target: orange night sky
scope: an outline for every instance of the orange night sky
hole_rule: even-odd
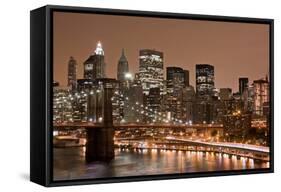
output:
[[[83,62],[94,52],[97,41],[101,41],[105,52],[106,72],[106,76],[110,78],[116,78],[117,74],[117,64],[121,54],[121,49],[125,48],[125,54],[129,63],[129,70],[133,73],[138,72],[138,57],[140,49],[155,49],[164,53],[164,67],[173,66],[181,67],[190,71],[190,84],[195,87],[195,65],[202,63],[214,65],[215,69],[215,88],[222,88],[228,87],[236,91],[238,90],[238,77],[249,77],[250,83],[254,80],[262,78],[269,73],[269,25],[263,24],[257,24],[209,21],[187,20],[155,18],[126,16],[117,16],[90,14],[54,12],[54,79],[64,86],[67,82],[67,68],[69,57],[72,56],[78,61],[78,73],[77,78],[83,78]],[[164,77],[166,79],[166,71]]]

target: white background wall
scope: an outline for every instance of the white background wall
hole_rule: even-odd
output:
[[[253,1],[239,0],[181,0],[172,0],[168,1],[160,0],[142,0],[138,1],[128,0],[83,0],[79,1],[75,0],[24,0],[2,0],[0,6],[0,88],[0,118],[1,122],[0,127],[0,191],[28,191],[32,192],[47,191],[73,191],[77,192],[96,191],[120,191],[124,192],[129,191],[139,192],[148,191],[217,191],[225,191],[229,192],[234,191],[276,191],[280,190],[281,173],[280,160],[280,126],[281,104],[280,99],[281,95],[281,91],[278,87],[281,80],[280,54],[281,46],[280,38],[281,30],[280,20],[281,16],[280,6],[278,0],[257,0]],[[157,11],[178,12],[187,13],[219,15],[270,18],[275,18],[275,128],[275,174],[269,174],[247,175],[241,176],[233,176],[187,179],[155,181],[151,182],[139,182],[115,184],[104,184],[83,186],[61,187],[48,189],[35,184],[28,181],[29,177],[29,11],[46,4],[54,4],[82,6],[112,8]]]

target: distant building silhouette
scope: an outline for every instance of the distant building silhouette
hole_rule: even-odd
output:
[[[71,87],[73,91],[75,88],[76,90],[77,84],[77,63],[75,59],[71,56],[69,61],[68,64],[68,76],[67,78],[68,82],[67,86]]]
[[[244,77],[240,77],[242,78],[239,78],[239,91],[240,95],[242,95],[244,91],[248,86],[248,80],[249,82],[248,78]]]
[[[127,59],[124,52],[124,49],[122,49],[122,53],[120,58],[118,62],[117,76],[117,80],[121,81],[125,81],[126,79],[126,75],[129,71],[129,68]]]

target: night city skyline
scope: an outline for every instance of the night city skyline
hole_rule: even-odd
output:
[[[190,76],[190,84],[195,87],[195,65],[204,63],[213,65],[215,69],[215,88],[231,88],[234,92],[238,91],[238,77],[248,77],[251,84],[253,80],[264,78],[268,73],[268,64],[269,60],[268,47],[269,42],[268,35],[269,29],[267,25],[257,24],[230,23],[224,22],[179,20],[117,16],[83,14],[63,13],[55,13],[54,28],[54,80],[58,81],[61,85],[67,85],[67,67],[70,56],[73,56],[77,63],[77,78],[83,78],[83,64],[90,54],[94,52],[97,42],[101,40],[105,54],[105,73],[108,78],[117,78],[116,72],[118,63],[123,47],[129,64],[129,72],[134,74],[138,72],[139,62],[138,58],[140,49],[154,49],[163,52],[164,56],[164,79],[166,79],[166,67],[174,66],[189,70]],[[109,36],[107,32],[100,33],[113,26],[117,28],[113,35]],[[179,41],[175,36],[183,36],[183,34],[190,34]],[[165,26],[165,32],[170,35],[164,35],[161,31]],[[127,29],[130,36],[123,35]],[[169,26],[174,26],[173,30],[169,31]],[[91,27],[90,23],[97,23]],[[100,27],[97,31],[95,25]],[[78,30],[84,28],[88,30]],[[185,26],[181,25],[183,21]],[[81,34],[78,38],[74,38]],[[252,70],[254,66],[256,70]]]
[[[270,121],[271,115],[269,69],[269,25],[263,24],[171,19],[68,13],[58,13],[54,12],[54,50],[53,72],[54,76],[52,101],[53,159],[54,167],[53,172],[54,180],[64,180],[166,174],[270,168]]]

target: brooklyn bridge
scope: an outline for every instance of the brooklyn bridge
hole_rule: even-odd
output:
[[[120,143],[128,143],[129,147],[130,142],[147,139],[143,136],[134,136],[134,133],[144,129],[159,130],[170,130],[174,131],[189,130],[202,133],[205,138],[211,135],[215,131],[219,135],[223,135],[224,127],[220,124],[192,124],[164,123],[144,123],[140,122],[136,123],[123,123],[115,124],[113,123],[112,108],[112,103],[111,99],[113,94],[113,89],[109,86],[105,86],[103,93],[103,106],[106,106],[103,111],[102,122],[88,122],[84,123],[80,122],[74,123],[75,122],[67,123],[53,123],[53,129],[59,131],[85,129],[86,131],[86,150],[85,154],[87,162],[96,161],[111,161],[114,157],[114,153],[115,143],[119,143],[123,147],[125,146]],[[244,157],[265,161],[269,161],[269,147],[259,146],[247,144],[222,142],[206,141],[195,138],[174,137],[166,134],[165,136],[156,136],[151,139],[150,137],[150,145],[144,146],[133,146],[136,148],[141,149],[146,148],[164,150],[170,149],[175,150],[190,150],[208,152],[214,152],[222,154],[228,154],[229,157],[236,156],[237,158]],[[115,132],[120,131],[125,130],[131,133],[129,137],[122,137],[115,138]]]

